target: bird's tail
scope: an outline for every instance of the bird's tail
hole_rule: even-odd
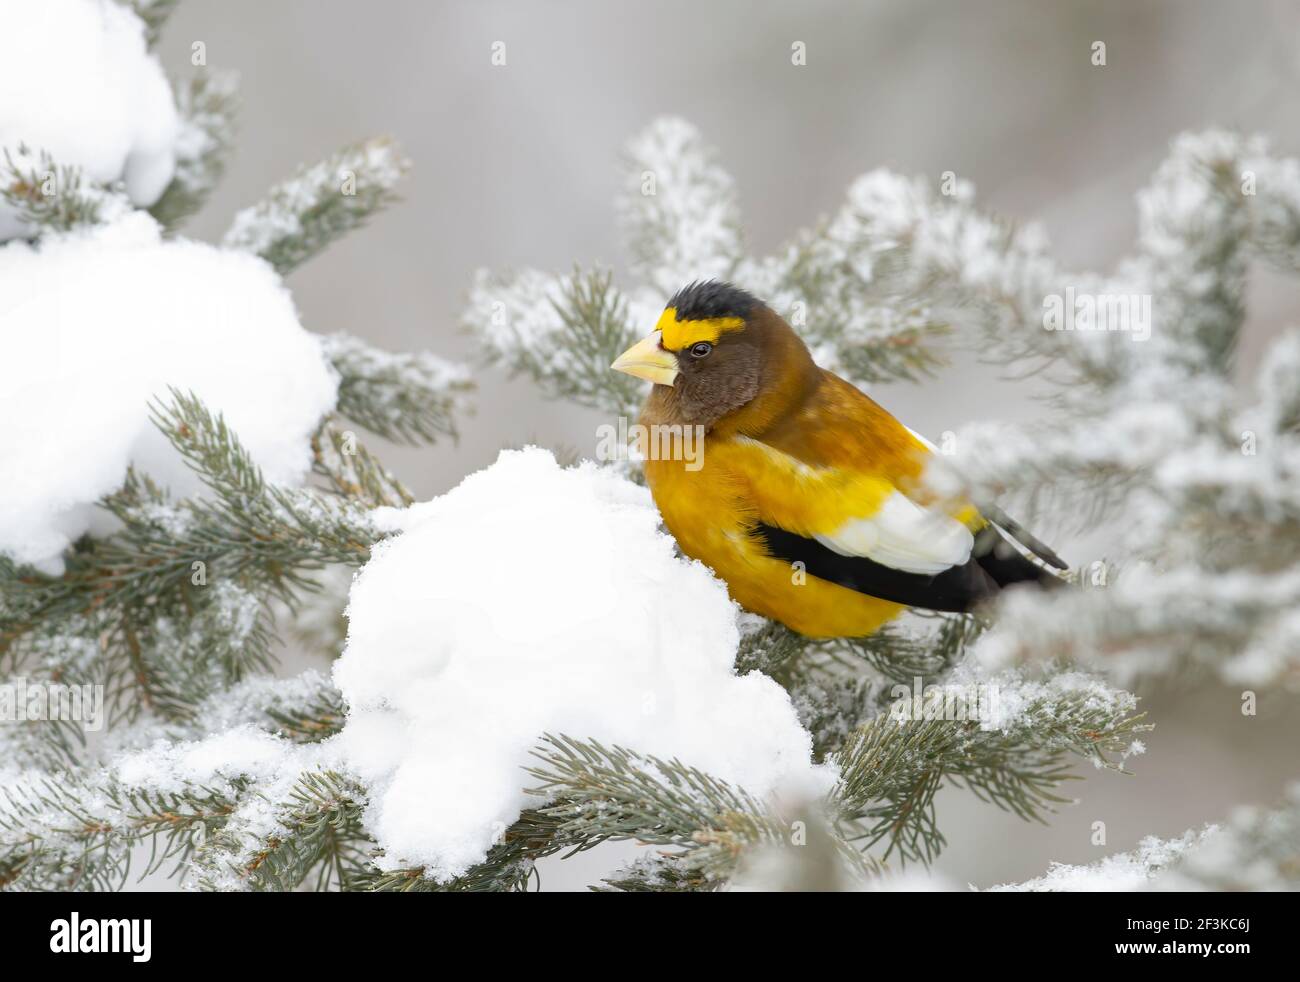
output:
[[[994,526],[1004,534],[1022,545],[1026,550],[1052,567],[1063,572],[1068,571],[1068,565],[1052,550],[1020,524],[995,505],[977,505],[979,512]]]
[[[1056,572],[1022,552],[1003,533],[1003,526],[985,513],[991,522],[976,534],[972,557],[984,572],[988,574],[1000,588],[1019,583],[1035,583],[1050,587],[1062,584],[1066,581]],[[1033,554],[1063,570],[1068,567],[1052,551],[1039,544],[1051,557],[1050,561],[1037,550],[1032,550]]]

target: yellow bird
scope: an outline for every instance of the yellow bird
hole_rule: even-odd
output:
[[[1008,541],[1007,534],[1044,562],[1062,570],[1067,566],[1049,549],[996,509],[938,501],[921,480],[931,448],[856,387],[815,364],[806,346],[781,316],[750,294],[726,282],[705,281],[686,286],[670,299],[653,333],[620,356],[611,368],[655,383],[639,421],[650,436],[644,473],[664,521],[685,554],[711,567],[742,606],[814,638],[868,636],[909,606],[941,611],[968,611],[1014,582],[1058,582],[1057,576]],[[687,445],[657,438],[656,433],[684,433],[688,427],[704,436],[697,454],[655,453],[656,448]]]

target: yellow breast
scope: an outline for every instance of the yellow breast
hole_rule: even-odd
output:
[[[648,460],[645,465],[645,475],[665,523],[685,554],[704,563],[727,583],[732,598],[748,610],[779,621],[798,632],[813,637],[865,636],[874,632],[904,609],[901,605],[871,597],[809,575],[795,565],[769,557],[751,531],[758,518],[754,503],[760,495],[779,493],[780,482],[800,479],[796,470],[776,468],[763,447],[747,439],[709,436],[705,441],[699,468],[691,469],[681,460]],[[819,531],[841,519],[809,507],[804,517],[807,531]],[[879,493],[869,484],[863,484],[857,500]]]

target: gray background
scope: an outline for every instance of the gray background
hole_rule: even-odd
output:
[[[471,273],[477,266],[567,269],[576,261],[624,267],[611,209],[624,140],[659,113],[680,113],[700,126],[738,182],[751,248],[762,253],[837,206],[853,176],[880,165],[933,177],[949,169],[977,184],[981,204],[1014,220],[1041,220],[1064,264],[1106,269],[1125,251],[1136,229],[1133,199],[1180,129],[1217,125],[1270,134],[1281,151],[1297,153],[1295,90],[1300,68],[1300,12],[1288,2],[1036,2],[704,3],[268,0],[185,0],[164,33],[161,52],[171,72],[186,75],[191,42],[204,41],[210,67],[240,71],[244,103],[241,140],[224,184],[188,231],[201,238],[218,238],[232,214],[298,165],[364,136],[387,133],[398,139],[417,164],[404,189],[405,203],[292,274],[289,281],[309,329],[347,330],[394,349],[424,349],[472,360],[474,345],[457,327]],[[1133,845],[1145,834],[1171,835],[1224,815],[1235,802],[1269,802],[1292,776],[1300,717],[1293,699],[1264,693],[1258,718],[1240,716],[1240,693],[1214,686],[1165,686],[1145,692],[1158,729],[1130,778],[1081,768],[1077,796],[1047,827],[1028,825],[956,792],[944,792],[941,817],[950,845],[937,867],[959,882],[983,885],[1040,874],[1050,861],[1085,862]],[[421,497],[445,490],[507,446],[532,441],[592,454],[598,416],[540,399],[528,383],[479,370],[478,414],[465,422],[460,443],[419,450],[378,448]],[[1023,418],[1038,411],[1027,390],[958,355],[953,368],[923,386],[881,386],[871,393],[912,426],[932,436],[976,417]],[[1252,283],[1242,369],[1251,367],[1264,340],[1292,320],[1295,285],[1259,271]],[[607,852],[546,869],[545,888],[577,888],[612,859]],[[490,66],[493,41],[507,43],[507,67]],[[807,43],[807,66],[790,65],[791,42]],[[1107,846],[1090,844],[1091,822],[1107,822]],[[1107,66],[1090,65],[1090,45],[1107,43]]]

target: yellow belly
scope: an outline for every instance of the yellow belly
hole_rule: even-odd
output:
[[[810,575],[786,562],[766,555],[749,531],[757,517],[745,496],[745,481],[716,462],[711,468],[707,443],[700,470],[687,470],[680,461],[646,461],[645,473],[665,524],[685,554],[709,566],[727,584],[731,597],[745,609],[778,621],[801,634],[813,637],[854,637],[870,635],[905,609],[902,605],[874,598]]]

